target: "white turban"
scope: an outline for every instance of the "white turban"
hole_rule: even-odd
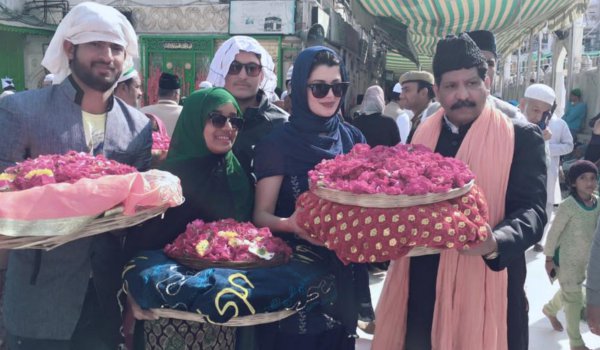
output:
[[[393,92],[396,93],[401,93],[402,91],[402,87],[400,83],[396,83],[393,88]]]
[[[361,106],[361,110],[362,114],[367,115],[378,113],[382,113],[385,106],[384,93],[383,89],[376,85],[367,88]]]
[[[63,46],[65,40],[69,41],[75,45],[96,41],[110,42],[124,47],[128,57],[138,57],[138,45],[135,31],[125,16],[112,7],[90,2],[84,2],[72,8],[59,25],[50,43],[42,61],[42,65],[55,75],[53,83],[60,84],[70,73],[68,58]]]
[[[544,84],[532,84],[527,88],[525,92],[524,97],[541,101],[546,103],[552,106],[554,103],[556,98],[554,90],[550,87]]]
[[[251,37],[245,36],[234,36],[223,43],[217,51],[211,63],[209,73],[206,80],[210,82],[216,87],[224,87],[225,83],[225,78],[229,70],[230,65],[234,60],[236,55],[241,51],[254,53],[260,56],[260,61],[263,68],[263,79],[259,86],[267,95],[270,101],[274,98],[274,91],[277,86],[277,78],[274,72],[274,63],[272,58],[266,50],[262,47],[258,41]]]

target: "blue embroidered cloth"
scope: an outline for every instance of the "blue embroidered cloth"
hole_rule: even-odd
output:
[[[184,311],[201,313],[208,316],[210,321],[218,323],[226,322],[233,317],[279,311],[284,309],[309,310],[319,305],[329,305],[335,301],[337,294],[334,276],[331,272],[328,254],[321,254],[321,249],[304,245],[293,246],[294,253],[288,264],[275,267],[244,270],[217,268],[211,268],[200,271],[194,270],[181,265],[169,258],[160,250],[144,251],[130,261],[122,274],[129,293],[143,309],[158,308],[169,308]]]

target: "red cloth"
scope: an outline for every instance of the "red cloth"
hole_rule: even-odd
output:
[[[401,208],[365,208],[335,203],[321,198],[310,191],[300,195],[295,206],[303,209],[298,212],[297,220],[300,225],[337,254],[342,262],[376,262],[392,260],[404,256],[412,247],[444,248],[465,248],[487,238],[487,230],[485,226],[488,219],[488,209],[483,193],[475,185],[469,193],[457,198],[433,204]]]

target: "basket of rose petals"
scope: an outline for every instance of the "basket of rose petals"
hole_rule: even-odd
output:
[[[62,155],[44,155],[24,161],[6,169],[0,176],[0,248],[33,248],[48,249],[84,237],[135,225],[162,213],[169,207],[180,205],[183,201],[179,179],[168,172],[153,170],[141,173],[134,168],[102,157],[72,151]]]
[[[482,192],[474,183],[474,175],[463,162],[457,159],[444,157],[421,145],[399,145],[391,147],[379,146],[372,148],[364,144],[358,144],[349,153],[320,163],[309,173],[310,191],[303,193],[295,203],[298,210],[297,222],[315,238],[334,251],[343,262],[374,262],[392,260],[408,254],[412,249],[431,253],[441,249],[467,249],[487,238],[487,205]]]
[[[173,243],[167,245],[164,249],[165,254],[185,266],[200,270],[207,268],[226,268],[245,269],[271,267],[287,263],[292,253],[291,248],[281,239],[273,236],[268,228],[257,228],[250,223],[239,223],[232,219],[225,219],[215,222],[206,223],[201,220],[196,220],[188,224],[185,232],[178,236]]]

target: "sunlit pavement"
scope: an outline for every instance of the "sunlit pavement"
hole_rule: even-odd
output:
[[[529,315],[529,322],[530,350],[568,350],[570,349],[566,330],[562,332],[554,331],[546,317],[542,313],[542,308],[545,303],[549,301],[558,289],[558,281],[551,285],[544,270],[544,257],[543,253],[538,253],[530,250],[526,252],[528,272],[525,288],[528,296],[530,308]],[[374,305],[379,298],[383,283],[385,273],[371,274],[370,283],[372,298]],[[580,326],[584,341],[590,349],[600,349],[600,336],[593,335],[589,330],[585,322],[581,322]],[[365,350],[370,349],[372,335],[366,334],[358,330],[359,337],[356,349]],[[561,310],[558,317],[565,327],[564,315]],[[401,350],[399,349],[388,349],[391,350]]]

